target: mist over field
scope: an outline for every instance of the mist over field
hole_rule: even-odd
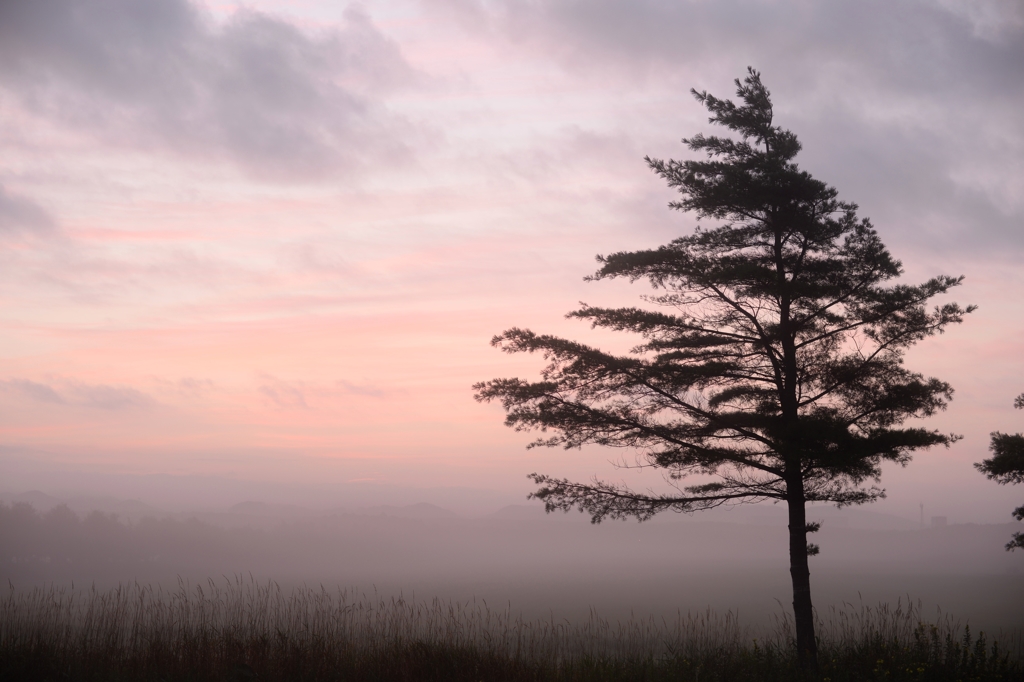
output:
[[[18,590],[49,585],[107,588],[136,581],[175,590],[181,580],[193,585],[234,580],[275,581],[285,589],[301,585],[347,589],[351,592],[464,602],[475,598],[530,619],[586,620],[591,609],[611,621],[641,617],[674,618],[677,612],[736,611],[746,625],[762,629],[791,602],[784,510],[770,505],[718,510],[695,516],[667,515],[642,524],[609,521],[595,526],[580,514],[545,514],[538,503],[504,506],[489,513],[461,514],[430,503],[321,510],[252,501],[221,508],[171,513],[124,500],[69,499],[66,503],[38,492],[7,496],[0,517],[3,576]],[[810,564],[818,611],[920,600],[926,616],[942,612],[990,632],[1019,627],[1024,596],[1024,569],[1018,557],[1002,549],[1015,524],[933,524],[874,512],[814,506],[810,517],[824,521],[818,540],[823,552]]]

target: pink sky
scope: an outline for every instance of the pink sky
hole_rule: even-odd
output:
[[[819,7],[796,2],[432,1],[353,3],[297,2],[197,5],[182,0],[97,2],[48,1],[0,10],[0,447],[0,489],[44,486],[52,472],[212,476],[322,488],[354,480],[418,487],[451,485],[495,491],[504,500],[522,500],[530,471],[582,477],[595,473],[630,478],[608,466],[609,453],[523,450],[531,436],[506,430],[500,407],[473,402],[471,384],[498,376],[532,376],[540,360],[504,356],[487,345],[492,335],[514,325],[625,347],[562,318],[582,300],[595,304],[633,303],[645,286],[583,282],[597,253],[654,247],[693,227],[693,218],[665,208],[672,195],[646,168],[642,156],[681,156],[680,138],[707,130],[706,115],[688,94],[690,86],[731,97],[732,79],[754,64],[774,94],[778,122],[801,136],[803,166],[858,204],[915,281],[942,273],[967,275],[954,300],[981,306],[964,324],[912,351],[908,366],[954,384],[954,405],[930,424],[966,436],[950,450],[927,453],[882,480],[891,496],[877,508],[914,516],[918,503],[962,521],[1005,521],[1020,492],[994,486],[970,467],[985,455],[990,430],[1022,431],[1024,420],[1010,405],[1024,387],[1024,198],[1024,75],[1024,20],[1019,10],[1000,2],[841,2]]]

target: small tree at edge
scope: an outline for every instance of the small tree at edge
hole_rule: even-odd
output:
[[[990,450],[994,456],[974,465],[989,478],[1000,484],[1015,484],[1024,483],[1024,434],[1005,434],[997,431],[991,434]],[[1024,532],[1015,532],[1006,547],[1007,552],[1019,548],[1024,549]],[[1013,510],[1012,515],[1019,521],[1024,520],[1024,505]],[[1014,406],[1018,409],[1024,409],[1024,392],[1014,400]]]

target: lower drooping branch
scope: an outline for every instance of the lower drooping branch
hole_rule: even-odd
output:
[[[577,510],[589,514],[593,523],[599,523],[606,518],[618,519],[635,518],[640,521],[648,520],[658,512],[670,509],[679,512],[694,512],[709,509],[731,502],[746,501],[752,502],[768,498],[761,492],[714,492],[720,489],[716,486],[700,486],[701,493],[677,496],[637,493],[624,486],[614,485],[595,479],[589,484],[582,484],[563,479],[556,479],[542,474],[532,473],[528,477],[541,487],[528,497],[543,501],[547,512]]]

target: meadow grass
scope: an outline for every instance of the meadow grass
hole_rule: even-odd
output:
[[[672,620],[638,619],[612,624],[593,612],[586,621],[526,620],[482,602],[419,601],[319,587],[283,591],[277,584],[238,578],[192,586],[181,581],[176,591],[135,584],[104,591],[56,587],[26,591],[11,589],[0,601],[0,680],[191,680],[440,680],[467,681],[684,680],[693,682],[799,679],[788,617],[778,617],[770,628],[759,633],[741,625],[733,613],[680,614]],[[819,619],[821,679],[836,682],[851,680],[1024,680],[1022,633],[1003,633],[995,642],[944,616],[926,624],[917,605],[902,602],[891,606],[834,608]]]

